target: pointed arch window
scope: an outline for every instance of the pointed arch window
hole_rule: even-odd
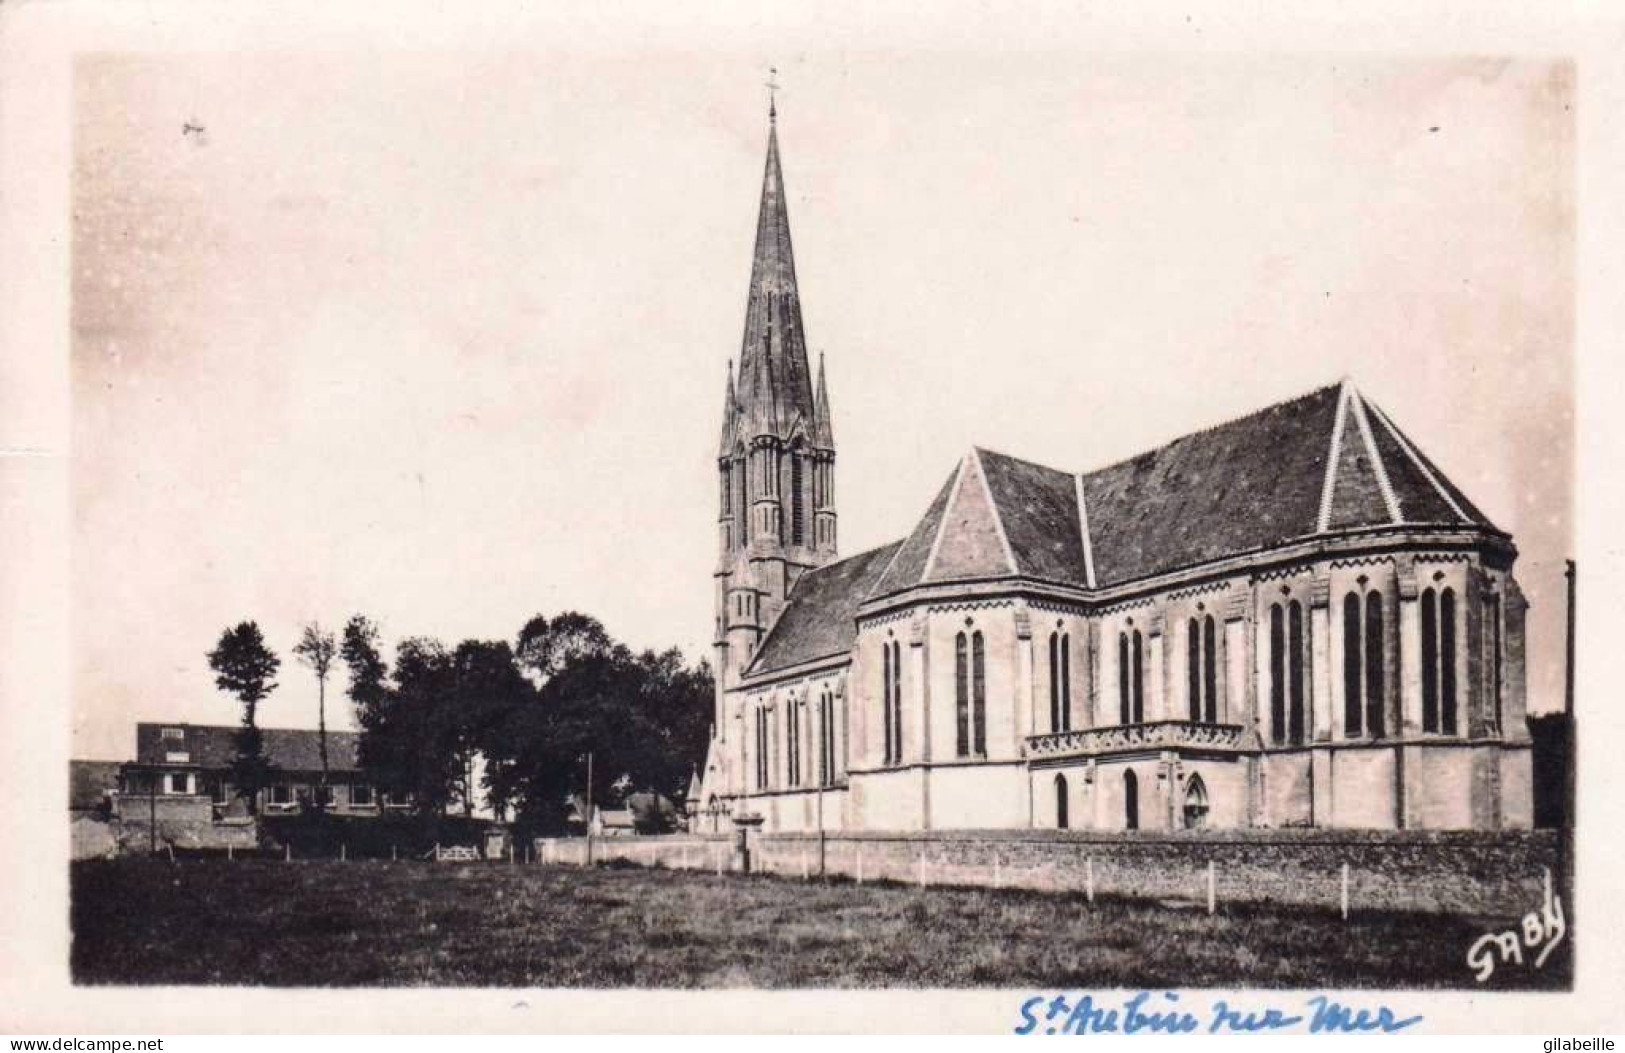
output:
[[[755,765],[756,787],[759,791],[768,787],[769,758],[768,715],[765,708],[759,706],[755,711]]]
[[[1054,781],[1054,787],[1056,803],[1056,828],[1064,830],[1069,828],[1069,815],[1068,784],[1064,775],[1056,774]]]
[[[1305,653],[1308,645],[1303,608],[1296,599],[1284,604],[1272,604],[1270,612],[1271,742],[1281,745],[1302,745],[1306,739],[1307,686]]]
[[[1385,709],[1389,691],[1386,672],[1386,625],[1381,592],[1369,589],[1362,598],[1359,592],[1351,591],[1345,595],[1343,610],[1345,733],[1349,736],[1383,737],[1385,733]]]
[[[786,747],[787,773],[786,785],[790,787],[799,786],[801,781],[801,715],[804,709],[800,703],[793,701],[787,706],[786,721]]]
[[[1440,589],[1430,587],[1423,591],[1421,599],[1421,646],[1423,731],[1451,735],[1457,734],[1456,629],[1456,607],[1454,590],[1448,587]]]
[[[895,671],[893,666],[891,642],[885,640],[882,644],[883,671],[881,699],[882,703],[883,763],[889,765],[895,762],[895,752],[893,734],[893,724],[891,712]]]
[[[1204,782],[1199,774],[1193,774],[1187,782],[1183,802],[1182,814],[1184,826],[1189,829],[1198,829],[1207,826],[1209,807],[1209,801]]]
[[[1210,615],[1190,618],[1187,623],[1188,702],[1189,719],[1194,722],[1216,723],[1218,719],[1217,687],[1218,689],[1216,631],[1214,618]]]
[[[819,784],[823,786],[834,785],[836,769],[836,719],[833,695],[827,687],[820,692],[818,711],[819,727],[819,753],[818,776]]]
[[[968,637],[962,632],[956,636],[955,654],[956,743],[956,755],[963,757],[969,754],[969,676]]]
[[[883,666],[882,703],[882,716],[884,751],[883,763],[887,765],[901,764],[903,757],[901,671],[902,670],[900,645],[895,639],[882,642]]]
[[[1143,669],[1144,655],[1143,638],[1139,629],[1119,632],[1119,683],[1120,723],[1125,724],[1144,722],[1144,684]]]
[[[1125,769],[1123,778],[1124,786],[1125,829],[1133,831],[1139,829],[1138,779],[1133,769]]]
[[[1049,636],[1050,712],[1050,731],[1055,732],[1070,731],[1070,634],[1055,630]]]
[[[1504,659],[1504,633],[1502,597],[1498,594],[1492,594],[1488,601],[1486,614],[1491,638],[1491,669],[1489,718],[1493,723],[1492,730],[1499,734],[1502,726]]]
[[[892,718],[893,763],[902,763],[904,756],[903,721],[902,708],[902,669],[900,643],[894,640],[891,644],[893,673],[891,714]]]
[[[956,638],[955,656],[956,722],[956,755],[962,757],[986,755],[985,661],[983,635],[979,630],[970,633],[960,632]]]
[[[806,544],[806,534],[804,457],[802,448],[798,442],[792,449],[790,459],[791,519],[791,545],[802,545]]]

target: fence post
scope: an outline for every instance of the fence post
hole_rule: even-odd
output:
[[[169,862],[173,864],[175,860],[174,858],[173,845],[172,843],[166,843],[166,848],[168,855]]]
[[[291,844],[285,844],[285,862],[291,862]]]
[[[344,862],[347,861],[347,844],[341,842],[340,862]]]
[[[1215,914],[1216,905],[1216,892],[1215,863],[1210,859],[1207,868],[1207,910],[1209,915]]]
[[[810,879],[810,873],[808,856],[804,845],[801,854],[801,861],[802,879],[805,881]]]
[[[922,888],[926,886],[926,861],[923,846],[920,850],[918,860],[918,885]]]
[[[392,842],[391,849],[391,861],[396,863],[397,859],[397,850],[396,846]]]
[[[993,888],[997,889],[1001,888],[1000,858],[996,850],[993,856]]]
[[[723,860],[721,851],[717,851],[715,854],[715,867],[717,876],[721,877],[723,873]]]
[[[233,861],[233,847],[228,841],[227,850],[228,862]]]
[[[1347,921],[1349,916],[1350,876],[1349,864],[1345,861],[1341,866],[1341,874],[1340,907],[1342,920]]]
[[[1086,899],[1088,903],[1093,904],[1095,897],[1095,886],[1092,856],[1086,858],[1085,874],[1086,882]]]
[[[856,883],[861,886],[864,882],[863,855],[863,846],[861,841],[856,845]]]

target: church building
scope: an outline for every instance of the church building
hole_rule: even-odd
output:
[[[1524,601],[1514,576],[1515,544],[1349,379],[1204,429],[1114,465],[1050,467],[976,447],[948,465],[935,499],[900,540],[847,558],[838,557],[834,427],[822,362],[811,372],[797,286],[776,127],[772,112],[738,375],[729,366],[717,456],[719,557],[715,573],[715,724],[699,788],[701,829],[727,829],[732,818],[760,816],[767,831],[1254,828],[1497,829],[1532,825],[1531,746],[1525,718]]]

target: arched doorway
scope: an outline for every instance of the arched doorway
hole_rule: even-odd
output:
[[[1186,784],[1182,813],[1184,826],[1189,829],[1206,827],[1209,808],[1208,795],[1203,781],[1199,774],[1193,774]]]
[[[1127,769],[1124,773],[1125,829],[1130,830],[1139,830],[1138,786],[1137,777],[1132,769]]]
[[[1068,784],[1064,775],[1057,774],[1054,781],[1056,800],[1056,828],[1065,830],[1069,828],[1069,815]]]

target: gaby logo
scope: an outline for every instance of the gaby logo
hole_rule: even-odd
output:
[[[1566,926],[1560,897],[1554,895],[1550,871],[1546,870],[1544,886],[1544,902],[1538,911],[1532,911],[1525,915],[1518,926],[1499,932],[1485,934],[1473,942],[1467,953],[1467,963],[1475,972],[1475,979],[1481,983],[1491,979],[1498,964],[1509,962],[1524,965],[1526,953],[1533,954],[1532,966],[1537,969],[1542,968],[1550,955],[1566,935]]]

